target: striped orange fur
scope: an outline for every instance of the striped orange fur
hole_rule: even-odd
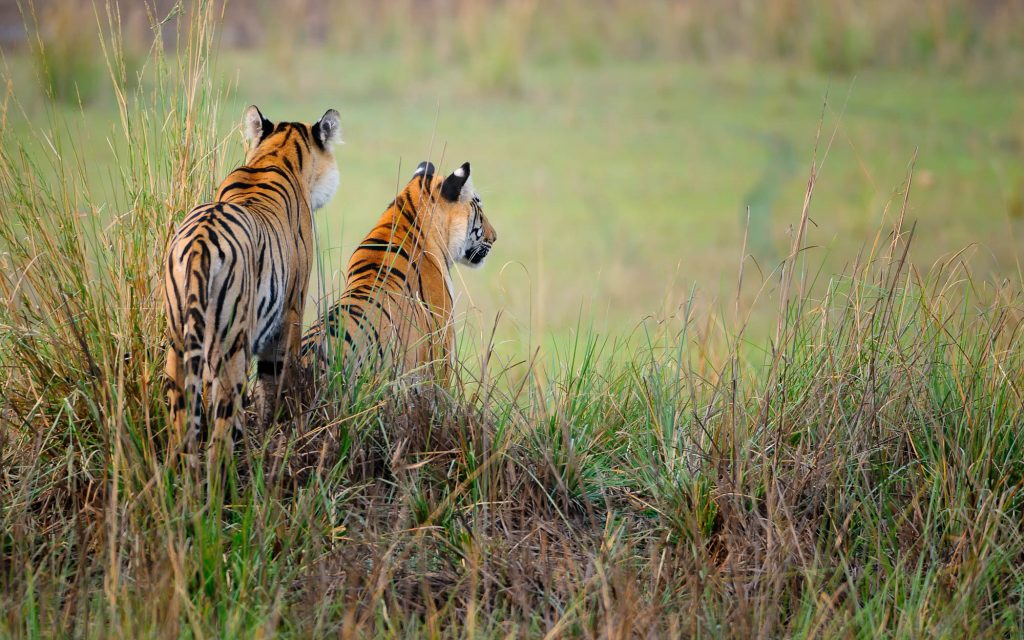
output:
[[[445,178],[435,175],[434,165],[425,161],[356,249],[348,264],[346,288],[334,306],[306,332],[303,341],[303,363],[326,365],[341,357],[343,367],[350,376],[367,367],[394,369],[396,373],[436,363],[446,367],[454,353],[452,266],[457,262],[474,267],[481,265],[496,241],[497,233],[484,215],[481,200],[472,187],[469,162]]]
[[[166,392],[175,435],[190,442],[202,430],[207,430],[212,412],[214,439],[221,438],[239,426],[247,370],[253,355],[258,357],[259,390],[269,412],[291,361],[298,355],[304,306],[314,251],[312,213],[331,199],[339,180],[332,146],[341,140],[338,112],[330,109],[314,124],[268,121],[254,105],[244,112],[243,130],[248,146],[244,165],[231,172],[219,187],[215,201],[197,206],[188,214],[168,244],[165,260],[165,305],[169,343],[166,364]]]

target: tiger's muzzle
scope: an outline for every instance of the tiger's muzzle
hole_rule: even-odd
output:
[[[471,248],[465,255],[465,259],[471,264],[478,267],[484,260],[490,252],[491,246],[490,244],[484,244]]]

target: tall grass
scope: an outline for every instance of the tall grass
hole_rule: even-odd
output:
[[[134,87],[145,54],[146,18],[146,5],[117,7],[117,12],[103,17],[96,16],[101,4],[86,0],[67,0],[63,2],[38,2],[27,0],[16,4],[21,11],[28,36],[28,45],[43,93],[49,100],[73,107],[87,105],[101,97],[106,86],[106,69],[99,36],[108,18],[114,21],[105,28],[116,27],[119,43],[119,63],[122,67],[120,80],[126,88]]]
[[[208,198],[229,152],[214,126],[221,96],[209,73],[216,42],[214,6],[202,2],[180,19],[179,52],[167,55],[158,36],[143,71],[147,80],[130,94],[124,86],[116,19],[107,24],[106,56],[121,118],[110,137],[120,171],[106,200],[88,189],[87,171],[50,122],[32,140],[13,138],[5,121],[0,137],[0,524],[0,633],[13,636],[150,637],[351,636],[376,637],[876,636],[1007,637],[1024,629],[1022,399],[1024,380],[1021,283],[981,283],[956,255],[924,275],[911,268],[912,225],[905,221],[906,198],[890,227],[870,241],[848,272],[815,283],[805,244],[816,166],[790,254],[757,303],[778,309],[776,337],[766,346],[746,343],[741,306],[719,316],[696,313],[694,301],[624,337],[600,336],[582,326],[575,344],[502,362],[481,331],[450,389],[371,388],[345,403],[326,393],[309,412],[249,435],[237,454],[230,487],[210,505],[194,478],[165,455],[166,417],[160,396],[161,318],[156,273],[166,237],[187,207]],[[2,112],[9,119],[19,111],[9,91]]]

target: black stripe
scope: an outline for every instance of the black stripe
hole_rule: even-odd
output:
[[[374,251],[381,252],[396,253],[408,261],[409,261],[409,256],[405,249],[398,245],[382,240],[372,238],[368,238],[357,247],[356,251],[361,250]]]
[[[246,190],[251,189],[254,185],[254,183],[239,181],[235,181],[221,188],[218,193],[218,199],[221,199],[226,192],[237,190]]]
[[[296,176],[287,172],[276,166],[268,165],[269,166],[258,167],[244,166],[236,168],[232,173],[239,172],[250,174],[265,173],[269,172],[277,174],[286,179],[294,179]]]
[[[283,361],[279,361],[259,360],[257,364],[257,374],[261,376],[269,375],[280,376],[283,371],[284,365]]]
[[[181,310],[181,293],[179,289],[177,279],[174,278],[173,271],[174,261],[172,253],[168,252],[167,260],[168,266],[168,275],[171,282],[174,295],[175,308],[180,314]]]
[[[281,203],[291,219],[291,213],[297,206],[299,200],[295,195],[294,189],[289,190],[277,182],[262,182],[252,186],[254,190],[260,190],[272,192],[280,196]]]
[[[347,275],[348,280],[352,282],[356,276],[358,276],[363,273],[370,272],[375,272],[379,274],[387,269],[382,264],[370,261],[369,261],[361,266],[354,269],[350,269]]]
[[[354,320],[358,328],[363,332],[372,332],[372,340],[381,358],[384,356],[379,333],[373,325],[365,315],[364,311],[360,307],[348,305],[348,316]]]
[[[260,243],[260,250],[257,261],[257,267],[256,271],[257,275],[262,275],[264,267],[264,262],[266,250],[266,243]]]
[[[226,323],[222,331],[220,339],[222,343],[226,339],[228,330],[238,316],[238,308],[242,298],[242,295],[235,295],[234,302],[232,309],[231,316],[232,319],[230,323]]]
[[[396,201],[396,206],[402,216],[410,225],[414,229],[419,233],[420,229],[416,220],[418,217],[418,210],[411,198],[408,197],[407,193],[403,193],[400,197],[399,201]]]
[[[224,304],[228,290],[231,288],[231,284],[233,280],[233,273],[229,272],[227,280],[222,286],[217,298],[215,308],[214,323],[220,322]],[[221,334],[221,340],[225,339],[228,328],[226,322]],[[230,266],[233,268],[236,262],[233,260]]]

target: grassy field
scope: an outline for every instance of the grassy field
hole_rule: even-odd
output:
[[[125,81],[81,109],[42,98],[25,55],[5,55],[9,80],[0,121],[0,635],[16,637],[900,637],[1015,637],[1024,632],[1024,444],[1024,303],[1019,251],[1024,85],[1019,76],[992,69],[863,70],[854,77],[822,75],[795,64],[728,59],[708,64],[674,57],[533,60],[514,84],[484,88],[474,66],[433,66],[398,52],[289,51],[286,74],[265,51],[218,49],[210,5],[200,4],[174,57],[154,50],[138,88]],[[372,386],[347,401],[327,388],[307,412],[248,435],[227,468],[228,489],[210,496],[205,477],[165,450],[162,319],[156,273],[165,238],[186,209],[210,196],[218,177],[242,157],[234,126],[244,105],[255,102],[271,117],[315,118],[331,105],[341,111],[348,144],[340,148],[341,192],[318,217],[327,281],[418,160],[468,161],[500,238],[486,269],[462,276],[465,360],[451,386],[410,391],[399,384]]]
[[[703,305],[713,306],[733,298],[745,230],[753,269],[744,298],[749,301],[785,256],[800,212],[824,105],[819,158],[825,158],[816,190],[809,240],[815,260],[840,270],[890,217],[912,160],[916,159],[917,181],[910,216],[918,222],[916,266],[923,268],[966,247],[979,274],[1016,275],[1024,204],[1024,86],[1019,74],[973,77],[968,73],[868,70],[853,77],[831,77],[778,64],[719,63],[648,60],[584,66],[561,60],[529,67],[518,93],[502,96],[480,89],[462,68],[412,65],[400,56],[315,50],[290,57],[299,73],[280,71],[268,57],[252,51],[221,53],[211,74],[230,89],[218,113],[216,134],[228,140],[218,166],[226,169],[241,160],[241,144],[232,132],[245,105],[256,102],[271,118],[314,119],[329,106],[341,110],[347,143],[338,153],[343,182],[337,198],[318,216],[321,248],[335,284],[351,250],[420,160],[429,157],[450,165],[472,160],[478,187],[501,238],[485,271],[463,274],[463,299],[488,321],[500,309],[510,326],[502,337],[564,335],[584,315],[603,331],[617,333],[631,329],[647,316],[672,313],[696,286]],[[78,113],[76,108],[58,107],[78,131],[73,139],[101,193],[115,169],[109,143],[116,118],[113,101],[106,98]],[[14,91],[32,122],[38,122],[47,108],[23,59],[13,58]]]

